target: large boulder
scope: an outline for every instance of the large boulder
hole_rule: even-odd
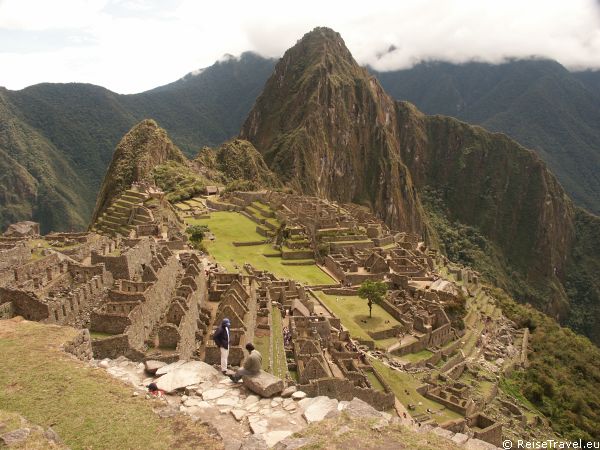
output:
[[[243,376],[243,384],[251,391],[263,397],[271,397],[282,392],[284,388],[284,384],[281,379],[262,370],[258,375],[252,376]]]
[[[160,377],[156,382],[158,388],[167,392],[173,392],[191,385],[199,384],[203,382],[215,380],[220,376],[219,372],[211,366],[201,361],[189,361],[169,369],[166,374]],[[164,369],[169,366],[165,366],[157,371],[157,373]]]

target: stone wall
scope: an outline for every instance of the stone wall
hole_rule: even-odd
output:
[[[25,291],[18,289],[4,288],[0,288],[0,302],[11,302],[13,306],[13,311],[15,315],[19,315],[23,317],[27,320],[36,321],[41,321],[49,317],[49,310],[48,305],[42,303],[32,291]]]
[[[206,276],[201,263],[194,256],[195,261],[190,262],[186,270],[186,277],[182,279],[177,290],[180,296],[174,298],[167,313],[165,322],[161,325],[158,331],[159,344],[160,348],[174,348],[181,359],[189,359],[194,353],[196,349],[196,333],[198,329],[198,323],[200,316],[200,306],[207,303],[207,293]],[[185,298],[182,286],[192,288]],[[196,263],[200,263],[199,268]]]
[[[14,308],[12,302],[8,302],[4,303],[0,303],[0,320],[5,319],[9,319],[13,317],[14,317]],[[0,298],[0,302],[3,302],[2,298]]]
[[[167,307],[171,299],[172,292],[175,286],[177,272],[179,264],[175,257],[170,257],[166,265],[160,270],[159,278],[157,282],[145,292],[146,301],[142,303],[130,313],[129,317],[131,321],[131,325],[125,331],[129,338],[130,345],[137,349],[143,349],[145,341],[148,337],[155,324],[159,321],[164,311]]]
[[[14,269],[7,269],[0,271],[0,287],[7,286],[15,281]]]
[[[97,359],[109,358],[114,359],[123,355],[132,360],[142,360],[145,355],[141,352],[132,348],[129,342],[128,336],[124,334],[120,334],[100,339],[92,339],[92,348],[94,356]]]
[[[14,269],[15,280],[18,282],[22,282],[31,279],[36,276],[40,275],[45,276],[46,272],[46,269],[56,267],[60,263],[60,259],[56,253],[53,253],[40,259],[23,265]]]
[[[493,420],[481,414],[474,414],[467,417],[467,424],[471,429],[475,428],[473,432],[475,438],[485,441],[499,447],[502,445],[502,424],[494,422]]]
[[[14,268],[23,264],[28,261],[31,256],[31,251],[23,240],[17,243],[11,248],[4,249],[0,249],[0,271],[7,269]]]
[[[336,399],[349,401],[356,397],[364,401],[379,410],[387,410],[393,408],[395,404],[395,397],[393,393],[389,392],[383,392],[368,388],[362,388],[354,385],[352,381],[346,379],[334,378],[323,378],[312,380],[306,384],[298,385],[298,389],[304,391],[308,396],[313,397],[324,395]]]
[[[68,353],[73,355],[77,358],[83,361],[88,361],[92,359],[93,355],[89,330],[85,329],[81,329],[72,341],[68,342],[63,345],[63,350]]]
[[[98,264],[103,263],[108,271],[110,271],[115,279],[132,279],[134,274],[141,275],[142,265],[146,265],[150,263],[152,259],[152,249],[149,238],[136,241],[136,245],[130,248],[120,255],[116,256],[102,255],[96,251],[91,252],[91,264]]]

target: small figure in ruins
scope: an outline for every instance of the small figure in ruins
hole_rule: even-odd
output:
[[[216,346],[220,348],[221,358],[221,370],[223,374],[227,374],[228,356],[229,352],[230,334],[230,321],[228,318],[224,318],[221,323],[217,328],[213,336],[213,339],[216,345]]]
[[[254,376],[259,374],[261,370],[262,366],[262,356],[259,351],[255,349],[254,345],[252,343],[248,343],[245,347],[249,353],[248,357],[244,360],[243,367],[236,371],[235,375],[230,375],[230,379],[235,382],[237,382],[244,376]]]

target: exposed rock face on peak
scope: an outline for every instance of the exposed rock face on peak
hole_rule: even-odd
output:
[[[124,136],[115,149],[111,163],[104,178],[92,219],[93,224],[114,198],[126,190],[133,182],[145,180],[149,178],[154,167],[164,163],[169,160],[184,164],[188,163],[182,152],[172,143],[164,129],[160,128],[154,120],[144,120],[135,126]]]
[[[346,202],[354,202],[368,205],[392,227],[418,232],[423,232],[423,213],[410,174],[400,158],[394,101],[384,93],[378,82],[356,63],[339,34],[327,28],[317,28],[303,37],[293,48],[289,49],[278,63],[243,127],[239,137],[249,140],[263,154],[268,165],[286,181],[301,192]]]

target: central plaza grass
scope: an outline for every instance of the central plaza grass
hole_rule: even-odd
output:
[[[103,370],[92,367],[72,358],[60,350],[60,345],[73,339],[77,332],[74,328],[13,320],[0,320],[0,353],[2,361],[0,365],[0,418],[15,413],[44,428],[52,426],[68,447],[75,449],[134,449],[198,448],[209,449],[222,448],[222,444],[211,437],[207,428],[184,417],[160,418],[152,409],[165,406],[156,400],[146,400],[143,396],[132,397],[133,387],[114,379]]]
[[[369,316],[369,310],[366,299],[363,299],[357,296],[349,296],[329,295],[322,292],[315,293],[319,298],[340,320],[354,338],[368,340],[374,340],[368,335],[368,331],[379,331],[391,328],[399,323],[379,305],[373,305],[371,319]],[[394,338],[379,341],[375,340],[376,344],[385,348],[398,340]]]
[[[256,231],[257,224],[240,213],[234,212],[211,212],[209,219],[187,219],[186,222],[190,225],[206,225],[215,238],[212,242],[207,239],[203,241],[207,250],[214,259],[230,271],[235,271],[235,264],[241,269],[244,263],[249,263],[256,269],[269,271],[280,278],[293,279],[310,285],[331,284],[337,284],[332,278],[315,265],[297,266],[283,265],[281,257],[264,257],[265,253],[275,253],[271,244],[266,244],[235,247],[232,242],[244,242],[265,240],[264,236],[259,235]]]

